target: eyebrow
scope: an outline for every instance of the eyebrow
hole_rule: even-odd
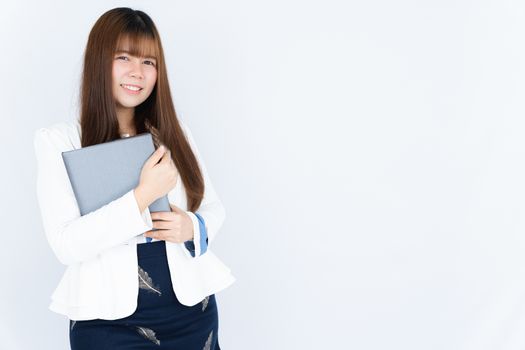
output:
[[[117,49],[116,54],[122,53],[126,53],[131,55],[131,53],[127,50],[118,50]],[[157,58],[153,56],[148,56],[143,58],[147,58],[150,59],[154,59],[156,60]]]

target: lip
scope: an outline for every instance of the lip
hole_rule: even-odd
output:
[[[139,94],[142,90],[143,88],[140,86],[133,84],[122,84],[120,85],[128,94],[135,95]],[[135,87],[142,89],[141,90],[135,91],[130,90],[124,87],[123,85],[127,85]]]
[[[123,83],[120,85],[126,85],[135,87],[142,88],[142,86],[134,84]]]

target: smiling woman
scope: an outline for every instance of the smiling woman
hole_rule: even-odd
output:
[[[154,130],[157,134],[159,141],[169,149],[186,190],[189,211],[194,211],[198,209],[204,194],[204,181],[200,167],[180,125],[171,95],[162,45],[159,34],[151,18],[144,12],[127,8],[117,8],[107,12],[98,19],[90,33],[85,51],[80,98],[80,117],[82,147],[108,142],[119,138],[122,133],[133,135]]]
[[[154,41],[150,39],[140,40],[141,46],[130,48],[130,35],[125,35],[120,38],[118,42],[112,69],[113,93],[116,103],[116,111],[121,131],[127,131],[132,134],[135,134],[133,122],[134,107],[144,102],[151,93],[156,84],[157,76],[157,72]]]
[[[69,267],[52,295],[51,310],[67,316],[70,321],[70,342],[72,350],[95,349],[136,349],[151,346],[162,349],[220,349],[218,338],[218,310],[214,294],[236,281],[229,269],[208,249],[225,218],[225,210],[214,189],[188,126],[178,119],[171,96],[160,36],[151,18],[144,12],[123,7],[109,10],[98,19],[91,30],[85,50],[80,97],[80,118],[73,124],[61,123],[35,131],[34,144],[38,166],[37,193],[47,239],[59,261]],[[81,217],[60,153],[70,150],[104,143],[146,132],[151,133],[157,149],[143,167],[138,186],[120,197]],[[172,211],[150,213],[148,206],[167,193]]]

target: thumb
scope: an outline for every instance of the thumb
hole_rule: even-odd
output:
[[[158,162],[164,154],[166,151],[166,147],[163,145],[161,145],[155,151],[146,162],[150,167],[158,163]]]

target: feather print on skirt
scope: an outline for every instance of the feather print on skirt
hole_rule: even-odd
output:
[[[149,290],[147,291],[158,293],[160,297],[161,293],[159,286],[155,286],[151,278],[146,271],[144,271],[139,265],[138,268],[139,288]]]
[[[207,296],[203,299],[202,304],[202,311],[204,311],[208,304],[209,298],[209,296]]]
[[[204,347],[203,346],[203,350],[210,350],[212,341],[213,331],[214,330],[212,330],[209,335]]]
[[[147,339],[158,345],[160,345],[160,342],[156,337],[155,333],[152,329],[144,327],[136,326],[137,328],[137,332],[143,336]]]

